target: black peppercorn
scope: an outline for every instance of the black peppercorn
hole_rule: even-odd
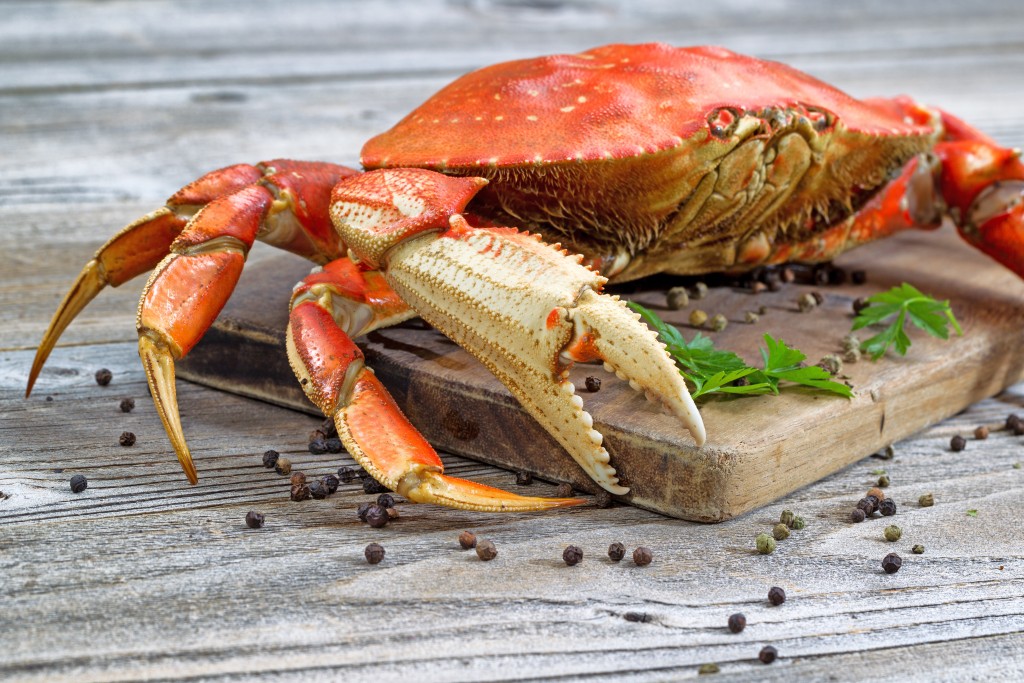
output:
[[[1015,414],[1009,414],[1005,423],[1005,428],[1010,431],[1015,435],[1020,435],[1024,434],[1024,419],[1021,419],[1019,415]]]
[[[473,549],[477,544],[477,540],[475,535],[468,531],[463,531],[459,537],[459,543],[463,550]]]
[[[594,496],[594,503],[597,508],[608,508],[612,506],[613,502],[612,496],[609,492],[602,489]]]
[[[902,567],[902,560],[900,556],[895,553],[889,553],[882,559],[882,567],[886,574],[891,574],[896,573]]]
[[[388,492],[389,490],[386,486],[378,482],[370,476],[367,475],[362,478],[362,484],[364,493],[373,495]]]
[[[887,516],[892,516],[896,514],[896,502],[891,498],[887,498],[879,503],[879,509],[882,515]]]
[[[135,400],[132,398],[123,398],[120,403],[120,410],[125,413],[130,413],[135,407]]]
[[[633,555],[633,559],[635,564],[642,567],[650,564],[654,558],[652,552],[649,548],[642,546],[635,548]]]
[[[262,528],[264,525],[265,519],[264,515],[255,511],[249,511],[245,518],[245,523],[249,528],[254,529]]]
[[[343,445],[340,439],[336,437],[331,437],[324,440],[327,452],[333,454],[341,453],[344,449]]]
[[[383,493],[378,496],[376,503],[380,506],[386,509],[389,508],[393,508],[395,505],[395,501],[393,496],[389,493]]]
[[[308,442],[308,449],[310,453],[315,455],[324,454],[328,452],[326,441],[323,439],[316,439]]]
[[[264,452],[262,459],[263,466],[269,469],[275,467],[280,456],[280,454],[275,450],[270,449]]]
[[[80,493],[86,489],[88,485],[86,477],[83,475],[78,474],[71,477],[70,482],[70,488],[73,493]]]
[[[367,524],[374,528],[381,528],[387,525],[390,520],[386,508],[376,504],[371,504],[365,514]]]
[[[367,562],[372,565],[376,565],[382,561],[385,555],[385,549],[379,543],[369,543],[364,550],[364,555]]]
[[[95,376],[95,380],[98,385],[103,386],[108,386],[112,379],[112,373],[109,369],[103,368],[96,371]]]
[[[562,556],[566,565],[573,566],[579,563],[583,557],[583,551],[578,547],[574,545],[570,545],[565,548]]]
[[[861,285],[866,283],[867,279],[866,271],[862,270],[855,270],[851,271],[850,275],[852,283],[857,285]]]
[[[729,616],[728,621],[728,627],[730,632],[735,633],[740,633],[745,629],[746,623],[745,615],[741,613],[736,613]]]
[[[854,509],[851,513],[851,519],[854,523],[858,523],[863,522],[866,518],[866,514],[862,508],[859,507]]]
[[[322,480],[315,480],[308,485],[309,492],[312,498],[319,500],[325,499],[328,494],[328,489]]]
[[[283,457],[279,457],[277,461],[274,465],[275,472],[280,475],[285,476],[290,474],[292,465],[290,459]]]
[[[573,490],[571,485],[567,483],[563,483],[558,485],[555,492],[555,496],[561,498],[568,498],[573,496]]]
[[[775,586],[770,588],[768,595],[768,601],[774,606],[778,606],[782,604],[786,601],[786,595],[784,590],[781,587]]]
[[[476,546],[476,552],[481,561],[489,561],[493,559],[497,556],[497,551],[494,543],[489,540],[481,540]]]
[[[310,487],[303,483],[304,484],[292,485],[290,491],[290,500],[297,502],[307,500],[311,497]]]
[[[516,484],[522,486],[531,485],[533,482],[533,476],[531,473],[524,471],[518,471],[516,474]]]
[[[772,664],[776,659],[778,654],[777,649],[773,646],[768,645],[768,646],[763,647],[759,653],[758,657],[761,662],[765,664]]]
[[[374,503],[365,502],[360,504],[357,508],[357,516],[361,522],[367,522],[367,513],[369,509]]]
[[[615,562],[618,562],[622,560],[625,554],[625,548],[623,544],[618,542],[610,544],[608,551],[608,555],[611,560]]]
[[[344,466],[339,468],[337,473],[339,478],[342,483],[352,483],[358,476],[354,469],[348,466]]]
[[[321,478],[321,482],[322,482],[327,491],[328,495],[335,493],[338,488],[340,483],[339,478],[334,475],[330,474]]]
[[[585,385],[587,390],[591,392],[596,392],[600,390],[601,386],[601,379],[593,376],[588,376],[585,380]]]
[[[963,451],[965,448],[967,443],[965,438],[958,434],[958,435],[953,436],[950,442],[950,449],[955,452]]]
[[[136,442],[136,436],[133,432],[125,431],[120,435],[119,440],[120,445],[124,447],[129,447],[133,446]]]
[[[860,297],[853,300],[852,307],[854,314],[858,314],[872,304],[864,297]]]

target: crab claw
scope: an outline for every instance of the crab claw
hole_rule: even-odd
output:
[[[333,193],[332,217],[346,243],[360,259],[384,270],[388,283],[409,306],[432,325],[481,361],[598,484],[615,495],[629,492],[619,481],[600,433],[566,375],[573,360],[602,360],[635,388],[666,404],[684,423],[699,446],[706,438],[701,418],[663,344],[620,300],[599,293],[607,279],[580,264],[582,260],[529,234],[502,227],[471,228],[460,212],[468,201],[487,182],[478,178],[452,178],[425,170],[403,169],[372,172],[341,182]]]

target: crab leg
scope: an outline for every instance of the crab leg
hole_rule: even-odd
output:
[[[308,397],[327,415],[333,418],[346,449],[371,476],[412,501],[480,511],[532,511],[582,504],[584,499],[525,497],[443,474],[443,464],[433,448],[408,421],[378,379],[364,364],[363,355],[351,337],[416,315],[396,295],[379,272],[363,269],[346,258],[329,263],[322,271],[312,273],[297,286],[293,296],[287,338],[288,358]]]

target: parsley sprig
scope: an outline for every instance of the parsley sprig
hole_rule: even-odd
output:
[[[926,295],[907,283],[902,284],[887,291],[867,298],[870,305],[860,311],[854,321],[852,329],[857,330],[871,325],[880,324],[895,316],[883,331],[863,342],[861,346],[863,351],[870,354],[873,360],[880,359],[891,345],[900,355],[904,355],[912,343],[905,329],[907,320],[933,336],[943,339],[949,339],[949,325],[960,335],[962,330],[951,309],[948,301],[938,301]]]
[[[653,312],[634,302],[629,302],[629,306],[640,315],[655,330],[680,369],[681,374],[696,388],[690,396],[697,398],[713,393],[747,395],[778,394],[782,381],[801,385],[851,398],[853,393],[847,385],[831,380],[831,375],[822,368],[815,366],[800,367],[806,354],[765,333],[764,338],[766,348],[760,348],[764,368],[751,367],[739,356],[733,352],[716,349],[711,339],[698,332],[691,341],[686,340],[677,328],[664,322]],[[732,383],[746,377],[749,383],[739,386]]]

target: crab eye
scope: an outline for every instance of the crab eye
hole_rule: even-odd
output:
[[[709,128],[712,134],[720,138],[726,138],[731,136],[739,120],[744,115],[742,110],[730,107],[723,107],[712,111],[707,117]]]

